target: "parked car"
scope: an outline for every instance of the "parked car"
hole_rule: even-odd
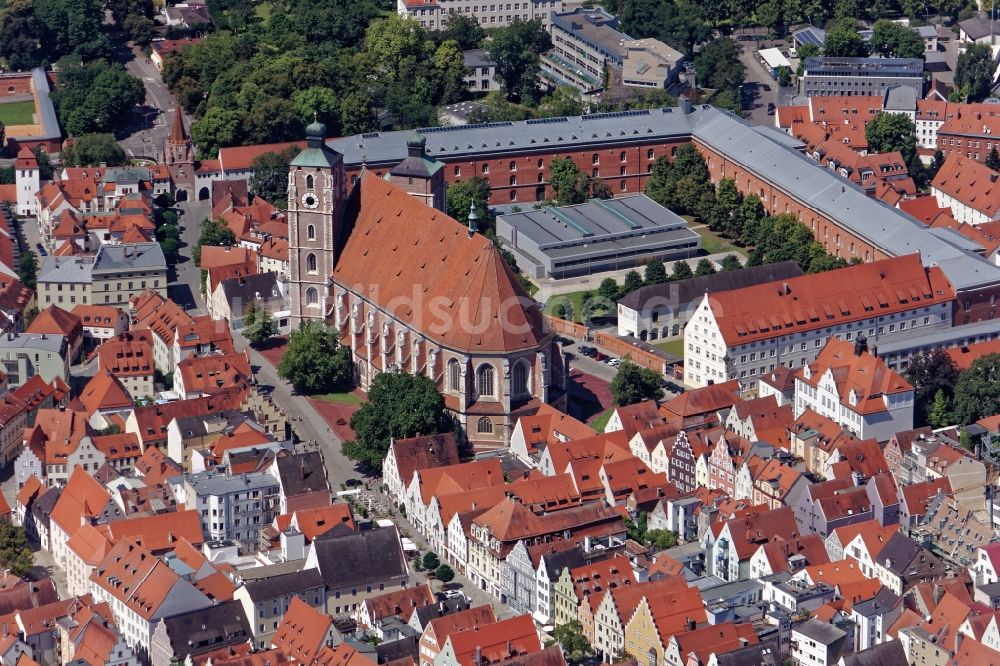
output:
[[[595,356],[593,355],[598,352],[595,348],[587,346],[579,346],[578,349],[580,353],[586,356]]]
[[[616,358],[610,358],[607,360],[607,364],[612,367],[618,367],[622,364],[621,363],[620,359]]]
[[[767,114],[770,115],[774,115],[775,113],[775,105],[772,103],[768,103],[767,106]]]
[[[593,356],[594,360],[601,362],[607,361],[610,357],[604,353],[597,351],[599,352],[595,352]]]

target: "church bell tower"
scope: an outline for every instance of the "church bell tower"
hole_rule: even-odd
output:
[[[346,193],[342,155],[328,147],[325,142],[326,126],[315,121],[306,128],[306,148],[293,159],[289,166],[288,187],[288,201],[291,325],[296,328],[302,321],[315,320],[325,321],[327,317],[337,241],[342,227],[343,203]]]

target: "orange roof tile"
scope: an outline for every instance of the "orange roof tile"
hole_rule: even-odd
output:
[[[328,633],[333,622],[331,617],[293,596],[282,621],[272,639],[272,646],[281,650],[290,658],[298,663],[311,664],[325,646]]]
[[[1000,213],[1000,187],[997,183],[998,174],[984,164],[972,159],[967,158],[955,151],[950,151],[934,179],[931,186],[969,207],[982,212],[992,219]]]
[[[93,413],[105,410],[114,410],[127,409],[135,404],[131,396],[115,375],[107,371],[96,373],[85,386],[79,397],[84,406],[89,413]]]
[[[188,543],[195,546],[204,543],[199,514],[194,510],[186,510],[141,517],[132,517],[126,520],[118,520],[100,527],[114,543],[126,538],[139,546],[155,554],[165,552],[175,548],[178,540],[182,538]]]
[[[253,379],[248,353],[245,349],[242,353],[189,357],[175,364],[186,392],[210,395],[226,388],[249,382]]]
[[[552,336],[545,329],[540,310],[511,272],[495,244],[479,233],[469,237],[465,226],[368,172],[361,180],[360,211],[353,230],[341,252],[333,272],[334,281],[356,291],[405,325],[411,324],[427,336],[451,349],[488,353],[535,349]],[[412,285],[424,285],[426,292],[414,302]],[[459,324],[456,318],[460,312],[471,314],[471,320]],[[389,224],[394,219],[410,220],[406,225]]]
[[[101,531],[88,523],[82,523],[67,542],[67,547],[73,552],[86,564],[95,566],[103,560],[112,544],[111,540]]]
[[[913,386],[898,373],[888,367],[883,360],[873,355],[865,348],[858,353],[857,343],[831,337],[815,359],[807,365],[808,374],[805,367],[796,372],[796,379],[815,388],[826,374],[830,372],[839,394],[842,405],[847,406],[853,411],[866,415],[889,411],[884,397],[913,391]]]
[[[767,283],[712,295],[710,304],[723,337],[728,345],[737,345],[867,319],[877,312],[881,316],[954,300],[954,291],[938,267],[924,268],[917,253],[879,261],[848,266],[838,271],[836,280],[830,280],[818,274],[790,278],[785,282],[787,289]]]
[[[132,377],[137,376],[152,376],[155,369],[153,354],[152,340],[148,333],[140,330],[122,333],[104,343],[98,348],[99,366],[102,371],[118,376]]]
[[[35,474],[31,474],[27,479],[24,484],[18,492],[16,498],[16,502],[22,506],[27,507],[30,502],[45,493],[47,489]]]
[[[477,651],[486,662],[494,663],[516,656],[541,651],[541,644],[530,615],[521,615],[510,619],[504,620],[479,628],[450,634],[447,641],[451,643],[456,662],[461,666],[475,666],[474,659]]]
[[[80,319],[74,314],[52,305],[39,312],[26,329],[27,333],[62,335],[72,341],[82,335],[82,324]]]
[[[377,622],[395,616],[399,616],[406,622],[414,609],[434,604],[435,599],[429,585],[425,583],[414,587],[391,591],[368,598],[361,603],[367,614],[368,621]]]
[[[123,538],[114,545],[105,558],[92,573],[90,579],[126,607],[148,621],[157,615],[162,605],[176,585],[185,584],[177,573],[161,560],[128,538]]]
[[[110,493],[80,467],[76,467],[70,477],[51,513],[51,520],[60,526],[66,534],[73,534],[81,523],[81,518],[99,518],[110,500]]]

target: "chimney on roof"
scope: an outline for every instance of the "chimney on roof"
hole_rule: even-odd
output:
[[[859,333],[855,339],[854,352],[855,356],[860,356],[868,350],[867,339],[863,333]]]
[[[482,657],[481,652],[481,646],[476,646],[474,654],[473,666],[481,666]]]
[[[783,282],[780,293],[782,295],[788,295],[791,293],[791,289],[789,283],[787,282]]]

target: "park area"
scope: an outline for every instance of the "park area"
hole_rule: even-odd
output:
[[[33,100],[23,100],[10,102],[0,103],[0,123],[8,127],[34,124],[34,118],[35,106]]]

